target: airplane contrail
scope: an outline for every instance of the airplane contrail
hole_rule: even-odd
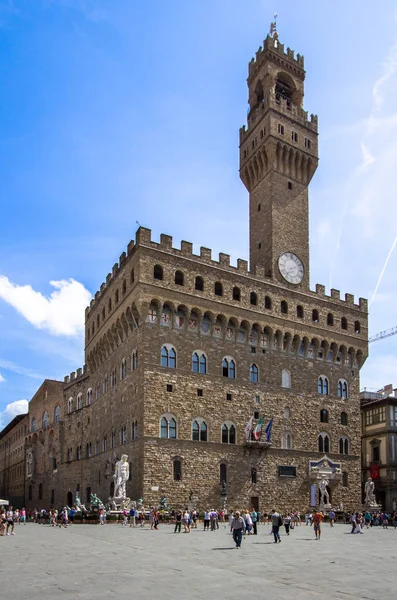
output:
[[[396,236],[392,245],[389,252],[383,267],[379,276],[378,280],[371,298],[369,303],[369,307],[370,307],[376,295],[381,282],[384,274],[385,272],[392,254],[397,243],[397,236]]]

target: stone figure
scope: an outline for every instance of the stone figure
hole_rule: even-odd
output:
[[[190,489],[189,494],[189,502],[192,502],[193,500],[193,491],[194,490]]]
[[[34,451],[30,450],[27,452],[26,461],[26,471],[27,477],[31,477],[33,474],[33,452]]]
[[[99,508],[104,508],[104,505],[102,501],[98,498],[96,494],[92,493],[91,492],[90,498],[90,502],[92,506],[95,506]]]
[[[329,493],[327,489],[327,484],[328,486],[329,481],[327,478],[323,477],[318,483],[320,492],[320,505],[328,505],[329,503]]]
[[[369,506],[377,506],[375,494],[375,485],[371,477],[369,477],[365,485],[365,504]]]
[[[118,462],[116,462],[115,468],[115,472],[113,476],[115,483],[114,498],[126,498],[126,483],[129,478],[129,469],[128,456],[125,454],[123,454]]]

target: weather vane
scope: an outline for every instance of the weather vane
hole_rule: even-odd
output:
[[[270,36],[273,37],[274,41],[278,39],[277,22],[277,13],[274,13],[274,20],[270,25]]]

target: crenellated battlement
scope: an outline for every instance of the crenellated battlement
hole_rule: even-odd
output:
[[[73,384],[82,379],[89,374],[86,366],[85,364],[82,368],[79,368],[75,371],[70,373],[70,375],[66,375],[64,378],[64,384]]]
[[[298,53],[295,59],[295,52],[289,48],[285,49],[285,45],[276,40],[272,37],[269,34],[264,41],[262,46],[259,47],[255,55],[251,60],[249,64],[249,77],[254,72],[256,68],[262,61],[265,57],[266,52],[270,52],[276,55],[279,60],[287,60],[290,65],[298,70],[303,77],[304,75],[304,57]]]
[[[271,286],[280,287],[280,284],[270,277],[266,276],[264,267],[257,266],[249,271],[248,260],[237,258],[237,265],[232,265],[229,254],[220,252],[217,259],[213,258],[211,249],[206,247],[200,247],[200,255],[194,254],[192,242],[182,241],[180,248],[174,248],[172,235],[160,234],[160,241],[153,241],[152,232],[149,228],[140,227],[136,232],[136,239],[128,244],[127,252],[121,253],[119,262],[114,264],[112,272],[107,275],[106,282],[102,283],[86,311],[86,320],[91,310],[95,308],[104,293],[108,290],[130,256],[140,248],[146,248],[158,251],[172,256],[191,260],[202,265],[221,269],[228,272],[232,275],[238,275],[251,278]],[[319,298],[366,313],[368,309],[367,299],[360,298],[356,305],[354,295],[346,293],[344,299],[341,299],[339,290],[332,289],[330,295],[325,294],[325,285],[317,284],[314,291],[301,292],[312,298]],[[160,257],[157,262],[161,263]],[[71,381],[73,373],[70,377]]]

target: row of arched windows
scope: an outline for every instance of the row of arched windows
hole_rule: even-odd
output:
[[[329,414],[328,410],[324,409],[320,409],[320,422],[324,423],[328,423],[329,421]],[[343,425],[348,425],[348,416],[346,412],[342,411],[340,414],[340,424]]]
[[[106,308],[104,305],[101,312],[101,315],[98,313],[96,319],[96,324],[94,320],[91,325],[87,329],[87,340],[94,336],[96,329],[99,329],[101,322],[100,315],[103,323],[106,319]],[[116,307],[120,300],[120,293],[119,289],[116,289],[113,296],[114,300],[114,306]],[[123,279],[121,286],[121,292],[122,296],[125,296],[127,289],[127,280]],[[107,303],[108,315],[112,312],[113,304],[112,300],[112,296],[110,296]],[[130,284],[132,285],[135,280],[135,275],[133,267],[130,272]]]
[[[318,379],[318,388],[317,390],[319,394],[326,395],[330,395],[330,388],[329,381],[327,377],[321,374]],[[348,385],[347,381],[343,379],[339,379],[337,386],[337,393],[338,397],[345,399],[349,398]]]
[[[177,426],[177,419],[172,415],[168,414],[161,417],[160,424],[160,437],[164,439],[177,439],[178,435]],[[200,418],[196,418],[192,421],[191,432],[191,439],[194,441],[209,441],[208,430],[208,426],[204,419]],[[237,444],[237,430],[235,425],[231,422],[226,422],[221,425],[220,441],[225,444]],[[330,451],[330,438],[327,433],[321,432],[318,437],[318,451],[326,453]],[[283,432],[281,442],[281,447],[285,449],[292,449],[292,437],[290,432]],[[346,436],[342,436],[339,441],[339,454],[349,454],[349,440]],[[347,417],[346,413],[341,413],[341,424],[347,424]]]
[[[153,278],[156,280],[163,280],[164,273],[162,265],[156,264],[153,269]],[[184,273],[178,269],[174,274],[174,284],[184,286]],[[223,284],[218,281],[213,284],[213,293],[217,296],[224,296]],[[195,289],[198,291],[204,291],[204,279],[200,276],[195,276]],[[232,290],[232,299],[235,301],[241,301],[241,289],[235,285]],[[252,290],[249,295],[250,303],[253,307],[258,305],[258,294]],[[280,310],[281,314],[289,314],[289,306],[286,300],[280,301]],[[273,302],[271,297],[266,295],[264,301],[264,308],[271,311],[273,307]],[[336,322],[333,313],[328,313],[326,317],[326,322],[327,326],[334,326]],[[315,323],[320,323],[319,311],[315,308],[311,313],[311,321]],[[296,308],[296,318],[304,319],[304,307],[299,304]],[[341,330],[348,330],[348,322],[346,317],[342,317],[340,321]],[[361,333],[361,324],[357,319],[354,323],[354,331],[357,335]]]
[[[107,434],[104,434],[101,445],[100,440],[96,440],[94,447],[94,454],[91,441],[86,443],[85,454],[85,458],[88,458],[94,455],[99,455],[100,451],[105,452],[108,450],[108,438]],[[73,448],[67,448],[67,461],[69,462],[73,460],[75,455],[76,460],[83,459],[82,446],[78,445],[74,456]],[[128,442],[128,435],[127,426],[125,425],[120,428],[119,432],[118,443],[122,445]],[[134,420],[131,425],[130,432],[130,440],[133,441],[138,438],[138,421]],[[117,432],[113,430],[110,437],[110,448],[115,448],[117,444]]]
[[[41,429],[45,429],[50,425],[48,412],[45,410],[42,415],[41,422]],[[58,405],[57,404],[54,410],[54,423],[58,423],[60,421],[61,411],[60,406]],[[30,426],[31,433],[33,433],[37,431],[37,422],[36,417],[33,416],[31,420],[31,428]]]
[[[330,438],[328,434],[323,432],[318,435],[318,451],[326,453],[330,452],[331,443]],[[339,440],[338,449],[340,454],[348,455],[350,452],[350,441],[346,436],[342,436]]]
[[[69,397],[67,404],[67,413],[69,414],[75,410],[75,409],[79,410],[83,408],[84,404],[83,403],[83,394],[81,391],[76,398],[76,404],[73,397]],[[85,406],[90,406],[92,399],[92,394],[93,392],[91,387],[85,392]]]

